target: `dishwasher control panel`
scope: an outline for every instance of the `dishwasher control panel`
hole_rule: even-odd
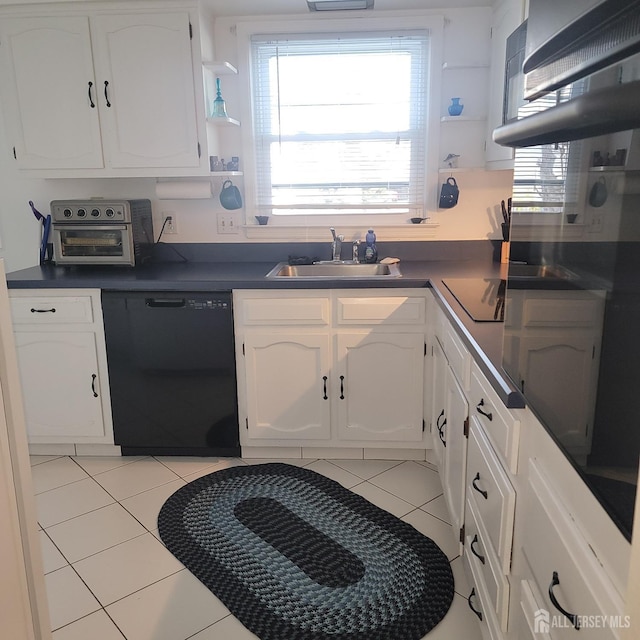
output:
[[[230,303],[228,299],[210,298],[212,299],[186,299],[185,305],[187,308],[195,310],[228,310],[230,307]]]

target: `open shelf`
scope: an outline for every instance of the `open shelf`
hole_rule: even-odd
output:
[[[238,73],[237,68],[232,65],[228,62],[224,61],[206,61],[202,63],[203,67],[209,70],[217,75],[232,75]]]
[[[217,126],[240,126],[240,121],[230,117],[208,117],[207,122],[211,123]]]

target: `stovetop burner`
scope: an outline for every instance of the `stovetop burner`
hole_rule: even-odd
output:
[[[504,322],[504,312],[506,281],[497,278],[493,279],[473,278],[453,278],[442,281],[471,318],[477,322]]]

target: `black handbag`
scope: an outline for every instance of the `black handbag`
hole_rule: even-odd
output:
[[[242,198],[239,189],[229,180],[225,180],[222,186],[222,189],[220,195],[220,202],[223,207],[228,210],[235,210],[242,207]]]
[[[459,191],[456,181],[453,177],[449,177],[446,182],[442,184],[440,195],[439,207],[443,209],[452,208],[458,203]]]

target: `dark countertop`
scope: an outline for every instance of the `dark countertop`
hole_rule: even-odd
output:
[[[266,279],[265,275],[273,268],[276,262],[186,262],[158,263],[136,267],[46,266],[29,268],[7,274],[8,288],[17,289],[98,288],[105,290],[144,291],[215,291],[239,289],[285,289],[416,288],[431,287],[436,294],[436,299],[456,328],[471,353],[506,406],[512,408],[524,408],[524,398],[507,379],[501,367],[503,324],[494,322],[474,322],[442,282],[445,278],[465,278],[469,277],[500,278],[500,264],[474,261],[432,260],[404,260],[400,262],[402,277],[385,280],[296,280],[284,278],[280,280]]]

